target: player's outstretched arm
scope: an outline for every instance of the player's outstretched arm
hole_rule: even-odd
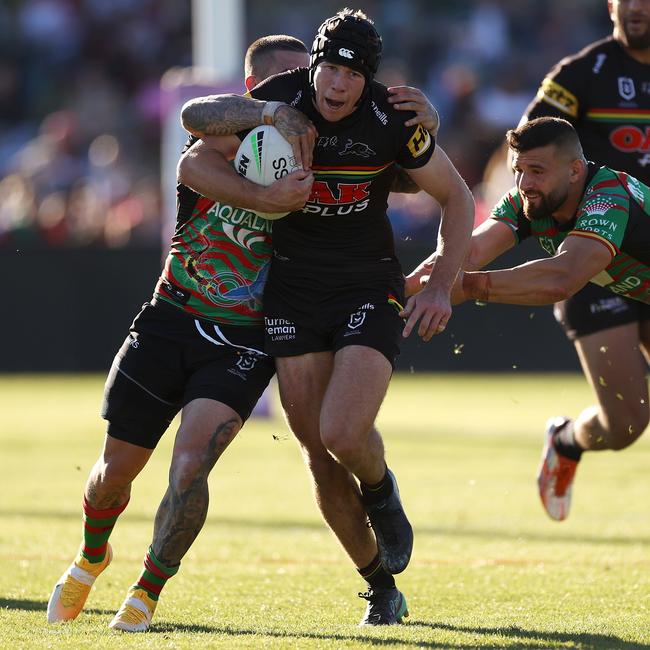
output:
[[[552,258],[534,260],[510,269],[488,271],[464,272],[454,288],[453,303],[469,299],[474,299],[487,302],[528,305],[540,305],[551,304],[568,298],[584,286],[588,281],[606,268],[611,261],[612,255],[608,246],[596,240],[577,236],[568,236]]]
[[[470,250],[463,264],[463,270],[477,270],[482,268],[511,248],[517,242],[514,233],[510,227],[504,223],[490,218],[485,221],[473,230],[470,245]],[[435,262],[438,255],[437,251],[424,260],[410,273],[406,277],[406,296],[410,296],[421,290],[428,280]]]
[[[451,315],[450,291],[468,252],[474,217],[474,203],[472,195],[467,186],[441,147],[438,146],[425,166],[407,171],[419,186],[437,200],[443,210],[435,256],[432,262],[430,277],[422,291],[410,297],[402,314],[407,320],[403,334],[406,338],[419,320],[418,333],[426,342],[435,334],[443,331]]]
[[[311,169],[314,145],[317,132],[313,124],[304,114],[288,105],[281,102],[259,100],[234,94],[222,94],[195,98],[185,103],[181,110],[181,123],[186,130],[197,137],[234,135],[239,132],[264,124],[273,124],[292,146],[297,162],[304,169]]]
[[[203,140],[199,140],[183,154],[178,165],[178,181],[205,197],[243,208],[265,212],[285,212],[301,209],[308,199],[313,179],[313,174],[301,170],[288,175],[269,186],[255,184],[236,173],[224,154],[231,153],[232,145],[238,145],[238,139],[228,140],[234,136],[219,137],[211,136]]]

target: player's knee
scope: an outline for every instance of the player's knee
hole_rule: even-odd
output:
[[[115,490],[129,487],[140,471],[146,461],[142,461],[137,457],[124,454],[104,454],[96,463],[91,473],[90,482],[94,483],[96,491],[103,490]]]
[[[326,449],[338,459],[344,462],[348,459],[356,458],[361,453],[363,453],[364,445],[358,431],[348,426],[343,425],[339,426],[323,426],[321,429],[321,440]]]
[[[190,451],[183,451],[174,455],[170,469],[169,478],[170,486],[176,491],[183,491],[187,489],[192,485],[202,481],[206,482],[210,471],[214,463],[206,457],[206,454],[194,453]]]
[[[630,411],[615,418],[610,418],[608,422],[607,431],[607,448],[614,451],[619,451],[625,449],[637,440],[642,434],[647,427],[649,422],[649,416],[646,409],[639,409],[636,411]]]
[[[316,484],[321,485],[331,481],[333,476],[341,469],[341,465],[323,445],[319,444],[308,447],[303,446],[302,449],[305,462]]]
[[[609,448],[614,451],[619,451],[625,449],[636,441],[644,431],[647,425],[647,420],[644,424],[638,423],[630,423],[625,426],[616,427],[611,433]]]

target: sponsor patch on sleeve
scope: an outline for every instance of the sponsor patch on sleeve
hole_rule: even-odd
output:
[[[543,81],[538,91],[537,95],[538,99],[544,101],[574,118],[578,117],[578,100],[575,95],[553,80],[547,77]]]
[[[431,145],[431,137],[428,131],[419,124],[416,130],[407,143],[407,146],[413,158],[416,158],[426,152]]]

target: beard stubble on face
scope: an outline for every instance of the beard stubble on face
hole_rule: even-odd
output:
[[[650,49],[650,21],[646,21],[646,28],[644,32],[640,34],[631,33],[631,29],[628,20],[624,20],[618,25],[624,37],[625,45],[632,50],[643,50]]]
[[[537,197],[537,204],[533,206],[528,199],[524,196],[523,201],[524,216],[529,220],[539,219],[550,216],[561,207],[568,197],[568,192],[557,191],[546,194],[539,193]]]

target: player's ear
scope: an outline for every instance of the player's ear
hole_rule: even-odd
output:
[[[577,158],[571,162],[570,169],[570,180],[573,182],[577,182],[580,178],[586,167],[585,159],[581,158]]]
[[[251,91],[259,82],[258,78],[254,75],[250,75],[246,77],[245,82],[246,87],[248,91]]]

